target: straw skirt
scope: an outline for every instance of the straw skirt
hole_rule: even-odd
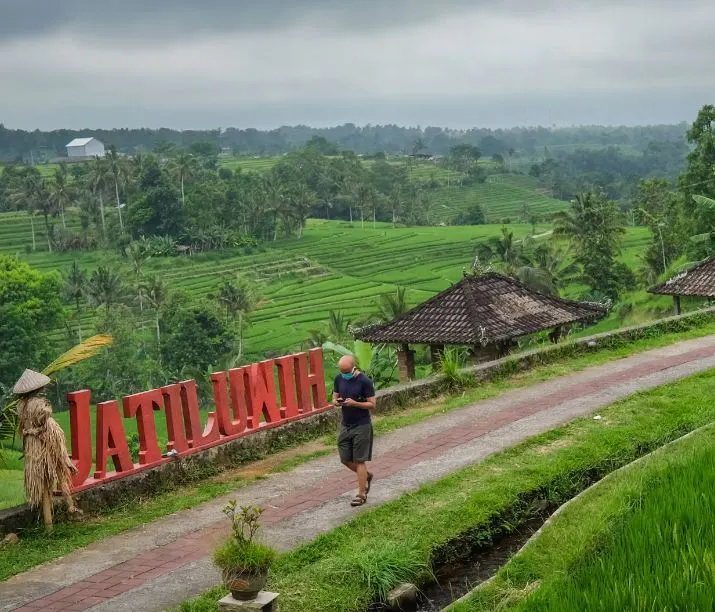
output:
[[[24,451],[24,479],[26,500],[32,508],[41,505],[44,493],[59,491],[69,495],[71,491],[71,471],[74,467],[67,451],[65,435],[61,427],[52,417],[52,405],[42,396],[35,396],[21,400],[18,410],[19,426],[23,437]]]

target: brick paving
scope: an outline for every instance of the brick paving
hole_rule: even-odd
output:
[[[568,376],[538,385],[540,393],[515,392],[515,401],[490,412],[485,409],[483,417],[466,422],[458,417],[461,410],[437,418],[447,419],[454,418],[456,424],[410,442],[400,444],[375,457],[370,469],[375,475],[374,487],[379,486],[379,482],[415,470],[417,466],[439,458],[482,437],[541,413],[550,411],[565,403],[604,392],[615,386],[655,376],[660,372],[672,371],[671,379],[714,366],[715,336],[704,340],[683,343],[684,351],[674,352],[672,347],[621,360],[618,366],[598,366],[602,371],[600,376],[572,375],[573,381]],[[0,597],[0,610],[49,610],[78,611],[93,608],[112,609],[112,602],[138,588],[150,586],[154,580],[165,578],[174,571],[206,558],[212,548],[226,533],[225,520],[217,521],[136,554],[128,559],[57,589],[43,596],[33,598],[28,594],[19,605],[4,606]],[[354,475],[346,470],[339,470],[317,478],[313,484],[263,501],[264,512],[263,521],[267,532],[305,513],[319,508],[355,489]],[[681,374],[675,370],[687,364],[691,368]],[[21,575],[17,580],[20,590],[24,581]],[[402,433],[404,438],[410,427],[406,427]],[[536,433],[527,432],[522,439]],[[480,409],[479,403],[469,409]],[[0,583],[0,596],[4,593]]]

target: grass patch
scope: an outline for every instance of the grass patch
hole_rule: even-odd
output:
[[[715,563],[712,552],[715,545],[715,455],[712,450],[715,439],[715,426],[711,425],[602,481],[568,506],[519,554],[512,558],[491,581],[479,587],[463,601],[453,606],[450,612],[472,612],[504,610],[569,612],[573,610],[711,610],[715,585]]]
[[[271,463],[266,469],[252,470],[250,464],[243,469],[238,469],[235,477],[229,472],[207,479],[202,482],[175,487],[169,492],[158,494],[151,498],[135,500],[122,506],[110,509],[84,523],[68,525],[60,523],[52,536],[47,537],[41,529],[24,531],[22,543],[0,558],[0,580],[66,554],[76,549],[178,511],[192,508],[221,495],[226,494],[267,473],[288,471],[306,462],[335,452],[335,440],[333,434],[320,437],[323,447],[315,448],[315,441],[308,452],[300,452],[300,445],[286,458]],[[674,341],[690,339],[715,333],[715,321],[702,326],[684,331],[648,337],[611,348],[599,350],[519,373],[505,373],[502,377],[467,390],[458,395],[442,397],[419,406],[413,406],[374,418],[375,435],[379,436],[403,427],[420,422],[432,416],[449,412],[486,399],[492,398],[515,388],[521,388],[639,352],[672,344]],[[11,473],[12,482],[0,472],[0,507],[8,507],[22,502],[24,493],[13,484],[18,477]]]
[[[336,568],[378,566],[371,560],[381,548],[390,551],[390,567],[399,566],[405,575],[420,579],[421,568],[428,568],[435,557],[446,561],[459,555],[464,548],[488,543],[494,534],[515,527],[515,521],[505,524],[501,517],[513,515],[525,517],[528,513],[528,501],[542,499],[552,504],[561,503],[587,487],[589,483],[657,447],[713,420],[715,412],[711,399],[715,389],[715,372],[709,372],[648,392],[635,395],[598,412],[605,418],[598,421],[588,418],[578,420],[495,455],[485,461],[367,512],[350,522],[279,558],[269,584],[270,589],[281,593],[281,609],[285,611],[316,612],[327,610],[363,611],[387,589],[400,582],[386,571],[379,580],[367,580],[364,571],[337,571]],[[216,589],[208,594],[180,605],[181,612],[202,612],[217,610],[216,598],[224,591]],[[569,440],[567,445],[556,444],[561,440]]]

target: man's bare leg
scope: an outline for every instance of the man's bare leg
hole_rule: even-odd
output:
[[[343,462],[343,466],[344,465],[349,469],[354,472],[357,472],[357,467],[355,463],[353,462]]]
[[[356,472],[358,477],[359,491],[360,495],[366,495],[367,487],[368,472],[367,468],[366,463],[362,462],[356,464]]]

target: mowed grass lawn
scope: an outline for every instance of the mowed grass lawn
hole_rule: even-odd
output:
[[[715,423],[612,475],[575,500],[498,573],[494,580],[477,589],[464,601],[452,607],[450,612],[485,612],[498,609],[531,612],[553,612],[631,610],[712,610],[715,603],[715,455]]]

